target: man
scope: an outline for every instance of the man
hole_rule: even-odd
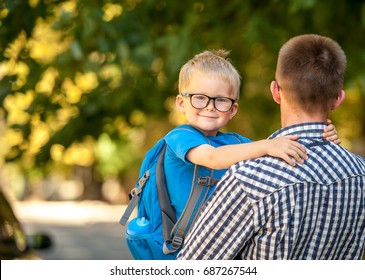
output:
[[[267,156],[258,159],[241,162],[231,167],[222,178],[215,191],[207,202],[195,224],[189,233],[177,259],[361,259],[364,253],[365,229],[365,159],[351,153],[342,147],[326,141],[321,135],[330,111],[336,109],[345,98],[345,93],[342,89],[346,62],[346,57],[340,46],[330,38],[310,34],[295,37],[284,44],[279,53],[275,78],[270,87],[273,98],[280,106],[282,128],[269,137],[274,138],[285,135],[300,135],[299,141],[307,148],[308,159],[304,164],[288,165],[283,160]]]

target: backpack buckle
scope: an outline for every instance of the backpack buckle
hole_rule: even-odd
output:
[[[139,187],[137,187],[132,189],[129,194],[129,199],[131,200],[133,197],[138,196],[139,196],[139,195],[142,191],[143,190],[143,186]]]
[[[136,195],[138,195],[138,191],[137,188],[135,188],[131,190],[129,194],[130,195],[128,195],[130,200]]]
[[[131,192],[129,194],[129,199],[131,200],[134,196],[139,195],[142,191],[146,183],[150,176],[150,170],[147,170],[139,180],[138,183],[138,187],[135,188],[131,190]]]
[[[183,238],[179,236],[174,236],[173,240],[172,241],[172,249],[176,250],[180,248],[182,246],[183,242]]]
[[[147,180],[149,179],[150,175],[150,170],[147,170],[143,175],[138,182],[139,186],[142,188],[143,188]]]
[[[208,185],[210,180],[209,181],[210,177],[199,177],[198,180],[198,185]]]
[[[213,186],[217,184],[219,180],[220,179],[216,179],[211,177],[206,176],[204,177],[199,177],[198,180],[198,185],[203,186]]]

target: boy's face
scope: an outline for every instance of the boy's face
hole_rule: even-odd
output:
[[[205,136],[214,136],[218,134],[219,129],[225,126],[237,112],[238,105],[235,101],[231,108],[226,112],[221,112],[215,108],[213,100],[209,100],[208,104],[205,108],[199,109],[194,108],[191,104],[189,96],[185,97],[179,94],[176,100],[176,105],[180,112],[184,113],[189,124],[201,131]],[[182,93],[195,94],[202,94],[211,97],[224,97],[236,100],[236,97],[231,85],[224,79],[214,76],[211,77],[197,72],[192,78],[188,87]]]

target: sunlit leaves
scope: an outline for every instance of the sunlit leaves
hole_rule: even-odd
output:
[[[26,32],[20,32],[16,39],[8,45],[9,46],[5,49],[4,54],[5,57],[10,60],[17,60],[19,57],[21,53],[26,47],[27,41],[27,37],[25,33]]]
[[[174,111],[178,72],[181,66],[196,53],[206,49],[221,48],[231,50],[230,58],[242,75],[242,86],[239,112],[226,129],[236,131],[253,139],[264,138],[280,126],[279,109],[271,100],[269,84],[274,75],[277,50],[289,37],[302,33],[316,32],[330,36],[339,41],[348,55],[349,63],[345,86],[349,96],[338,113],[333,113],[333,119],[343,141],[350,149],[354,138],[360,139],[365,130],[365,117],[362,108],[365,81],[363,71],[365,67],[364,43],[365,1],[337,1],[335,6],[330,0],[300,0],[250,1],[230,0],[223,3],[190,0],[184,1],[134,0],[116,1],[44,0],[16,1],[5,1],[0,12],[0,49],[1,53],[0,70],[1,137],[7,137],[8,145],[4,145],[7,159],[43,166],[48,163],[75,164],[86,166],[96,165],[103,175],[122,173],[142,157],[143,153],[135,153],[151,146],[153,137],[146,137],[146,133],[160,136],[161,129],[185,122],[184,116]],[[160,120],[151,124],[151,119]]]
[[[41,64],[49,64],[54,61],[57,56],[65,51],[69,46],[69,40],[62,39],[62,36],[60,32],[58,32],[51,28],[50,24],[42,19],[37,19],[36,25],[33,31],[32,36],[28,42],[29,48],[29,54],[32,59]]]
[[[65,78],[62,85],[62,89],[65,94],[66,100],[68,103],[73,104],[80,102],[83,93],[82,90],[69,78]]]
[[[53,91],[55,87],[56,79],[58,77],[59,73],[57,69],[53,67],[49,67],[43,74],[41,78],[37,84],[36,85],[36,92],[40,93],[44,93],[48,95],[52,95]]]
[[[81,92],[87,93],[93,90],[98,87],[98,79],[96,73],[92,72],[89,72],[85,73],[76,73],[75,78],[75,84],[83,91]]]
[[[31,132],[29,138],[29,142],[28,146],[26,150],[26,154],[32,156],[38,153],[43,146],[49,141],[50,137],[50,132],[51,130],[48,124],[42,121],[38,115],[33,115],[33,116],[30,121],[31,128]]]
[[[116,64],[109,64],[104,66],[103,66],[100,71],[99,75],[103,80],[107,81],[108,85],[111,89],[114,89],[120,87],[123,79],[122,72],[122,70],[120,66]]]
[[[70,166],[74,165],[89,166],[93,165],[95,162],[95,140],[91,137],[85,137],[82,142],[75,142],[64,151],[63,158],[63,163]]]
[[[121,15],[123,11],[123,9],[122,5],[118,4],[108,3],[102,7],[104,13],[103,18],[106,22],[108,22]]]
[[[25,111],[27,110],[33,100],[35,95],[33,91],[28,91],[28,92],[24,94],[20,92],[18,92],[12,95],[8,95],[5,99],[3,104],[4,108],[7,112],[8,116],[7,117],[7,124],[10,126],[14,124],[23,124],[27,123],[30,119],[31,115]]]

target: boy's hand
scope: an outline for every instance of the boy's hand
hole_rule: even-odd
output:
[[[328,125],[324,128],[324,132],[322,135],[327,141],[332,142],[336,144],[340,144],[341,142],[341,141],[338,137],[338,135],[335,127],[332,123],[332,121],[328,119],[327,122]]]
[[[284,136],[268,140],[267,151],[268,155],[276,157],[281,158],[285,161],[292,166],[295,166],[295,162],[303,164],[305,159],[306,161],[308,158],[306,150],[303,145],[296,141],[300,137],[295,135],[287,135],[289,136]],[[294,162],[293,157],[295,160]]]

